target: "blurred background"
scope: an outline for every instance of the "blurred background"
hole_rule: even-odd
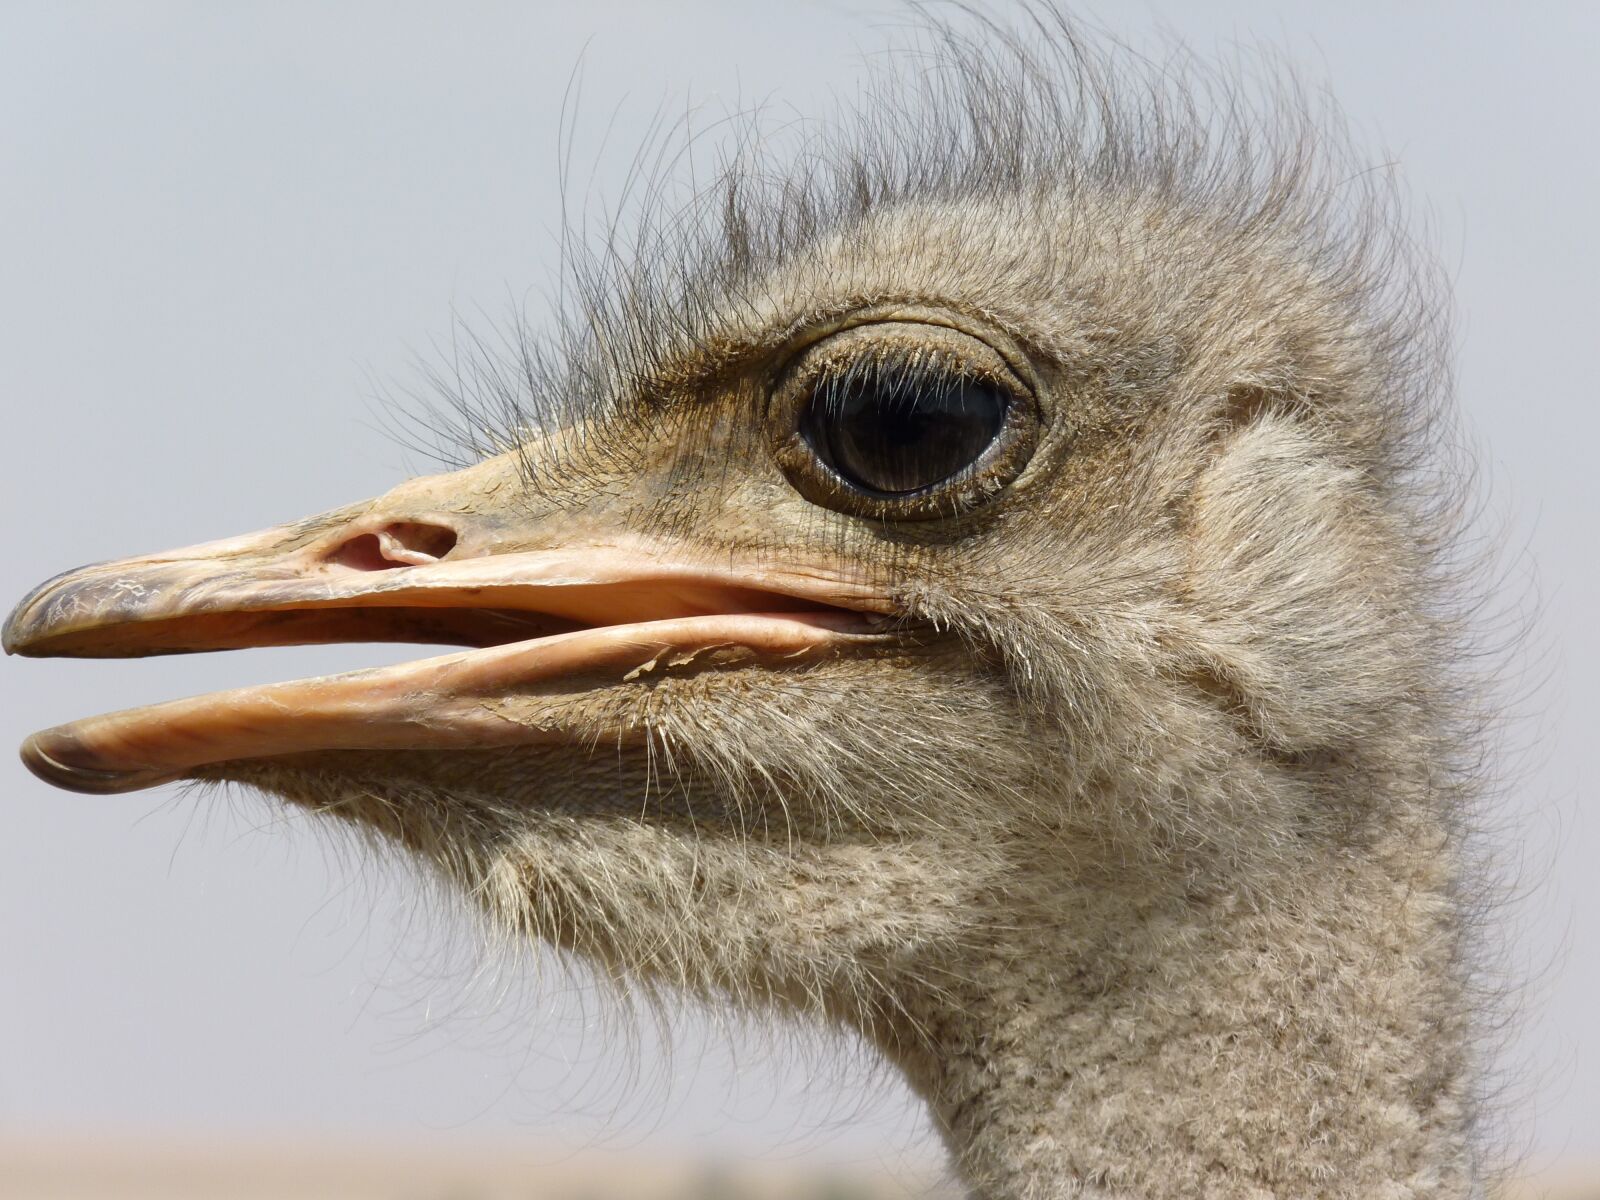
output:
[[[909,18],[905,5],[838,0],[539,3],[0,3],[0,449],[0,601],[71,565],[250,530],[373,494],[430,465],[386,434],[383,397],[418,385],[418,363],[446,359],[455,322],[490,329],[524,307],[536,321],[554,281],[561,116],[565,102],[578,200],[613,200],[651,124],[698,109],[706,119],[755,104],[812,115],[846,95]],[[906,1195],[943,1188],[938,1141],[904,1089],[859,1051],[801,1031],[753,1031],[689,1010],[664,1025],[595,996],[582,970],[482,963],[465,920],[421,894],[408,872],[336,843],[263,802],[159,792],[100,798],[60,794],[0,759],[0,1196],[450,1196]],[[1595,346],[1600,123],[1593,77],[1600,13],[1593,4],[1144,2],[1082,10],[1132,46],[1158,52],[1164,28],[1207,56],[1262,42],[1339,98],[1375,161],[1396,162],[1456,286],[1460,402],[1484,464],[1484,530],[1506,546],[1501,608],[1538,617],[1514,668],[1513,786],[1495,817],[1518,894],[1504,925],[1511,971],[1528,986],[1504,1059],[1506,1115],[1528,1169],[1561,1195],[1599,1197],[1600,1039],[1591,1031],[1600,967],[1600,824],[1588,799],[1599,679]],[[129,662],[6,661],[0,671],[0,744],[89,711],[415,656],[412,649],[338,647]]]

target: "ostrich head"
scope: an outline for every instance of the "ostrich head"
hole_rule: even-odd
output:
[[[940,34],[936,64],[777,166],[740,154],[694,202],[645,215],[629,254],[607,250],[574,271],[575,309],[553,337],[479,364],[475,462],[343,509],[240,538],[68,572],[21,602],[6,627],[6,649],[31,655],[146,655],[304,642],[395,640],[469,647],[399,666],[235,691],[83,720],[34,735],[22,751],[31,770],[67,789],[118,792],[177,778],[241,782],[393,840],[466,889],[501,928],[587,955],[643,983],[825,1017],[863,1030],[928,1099],[968,1179],[993,1195],[1459,1195],[1468,1185],[1470,1116],[1453,815],[1465,792],[1439,585],[1444,510],[1425,484],[1437,448],[1435,327],[1381,188],[1292,103],[1264,115],[1198,67],[1186,79],[1084,49],[1067,26],[1046,21],[1026,36]]]

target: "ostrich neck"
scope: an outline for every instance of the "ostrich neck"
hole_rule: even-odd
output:
[[[1450,838],[1413,821],[1359,847],[1327,847],[1265,891],[1077,883],[1059,892],[1049,911],[1025,914],[995,934],[989,954],[962,963],[962,977],[907,1004],[921,1049],[897,1056],[936,1114],[963,1178],[984,1198],[1078,1196],[1160,1200],[1197,1197],[1459,1197],[1472,1193],[1467,1061]]]

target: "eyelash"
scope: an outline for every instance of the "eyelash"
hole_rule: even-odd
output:
[[[889,384],[896,395],[939,393],[977,384],[1009,390],[1005,383],[947,354],[931,353],[924,348],[905,348],[881,345],[866,352],[819,363],[803,385],[814,396],[824,391],[834,394],[865,386],[884,388]]]

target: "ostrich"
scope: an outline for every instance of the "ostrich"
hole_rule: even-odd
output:
[[[1480,1186],[1465,821],[1474,793],[1474,692],[1452,664],[1465,636],[1454,616],[1452,451],[1431,272],[1410,249],[1390,193],[1292,93],[1255,106],[1221,74],[1089,47],[1071,24],[1040,10],[1023,33],[933,25],[929,58],[781,162],[742,145],[712,185],[682,205],[656,187],[626,249],[615,239],[573,266],[567,320],[481,371],[477,406],[460,397],[471,461],[352,506],[243,537],[67,572],[23,599],[4,628],[8,652],[46,656],[131,656],[311,642],[414,641],[467,647],[394,667],[231,691],[77,721],[33,735],[21,750],[29,769],[62,788],[112,793],[181,778],[242,783],[394,842],[464,889],[499,931],[577,952],[649,987],[850,1026],[876,1046],[929,1105],[963,1180],[984,1197],[1459,1197]]]

